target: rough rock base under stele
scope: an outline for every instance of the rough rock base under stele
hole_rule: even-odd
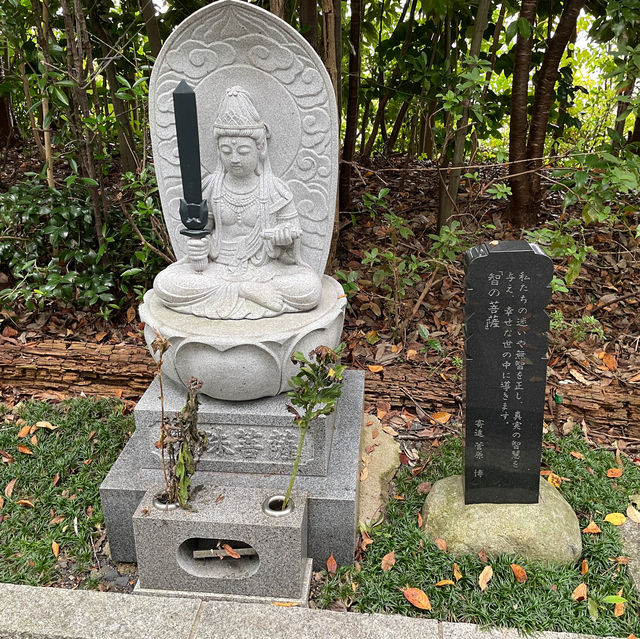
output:
[[[422,509],[423,527],[433,538],[441,538],[446,541],[448,550],[456,554],[474,554],[483,549],[488,555],[511,554],[535,560],[558,564],[570,564],[578,560],[582,551],[581,532],[576,514],[557,489],[542,478],[540,484],[540,498],[538,504],[464,504],[464,494],[462,476],[456,475],[437,481],[433,486]]]

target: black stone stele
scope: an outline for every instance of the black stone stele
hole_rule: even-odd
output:
[[[207,203],[202,197],[200,153],[196,101],[196,97],[193,90],[183,79],[173,92],[174,109],[179,157],[184,197],[180,201],[180,207],[179,211],[184,228],[180,230],[181,234],[194,238],[203,238],[211,232],[205,229],[208,219]]]
[[[547,358],[547,335],[549,320],[545,309],[551,298],[552,261],[538,245],[522,241],[489,242],[472,248],[466,253],[465,357],[466,363],[465,458],[464,485],[465,503],[534,503],[538,501]]]

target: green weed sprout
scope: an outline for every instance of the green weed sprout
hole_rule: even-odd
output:
[[[295,460],[286,494],[282,504],[282,510],[286,509],[289,501],[299,466],[304,442],[310,423],[316,418],[323,415],[327,416],[332,413],[341,394],[343,382],[342,376],[346,366],[340,364],[340,357],[346,346],[344,341],[334,350],[324,346],[320,346],[311,352],[308,360],[302,352],[295,352],[292,357],[292,361],[301,365],[300,372],[289,380],[293,389],[287,393],[293,406],[287,404],[287,410],[295,416],[294,422],[299,430],[299,438]],[[302,414],[298,411],[295,407],[302,409]]]

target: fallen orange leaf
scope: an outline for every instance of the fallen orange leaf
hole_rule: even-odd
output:
[[[361,546],[363,551],[367,550],[368,545],[372,544],[373,542],[369,535],[366,531],[363,531],[362,535],[362,539]]]
[[[24,454],[32,455],[33,454],[32,452],[27,446],[23,445],[18,445],[17,448],[18,451]]]
[[[0,497],[0,509],[2,509],[4,505],[4,499],[1,495]]]
[[[572,451],[571,450],[570,455],[578,459],[582,460],[584,459],[584,455],[581,453],[577,451]]]
[[[375,373],[380,372],[384,370],[384,367],[380,365],[368,365],[368,369],[372,372]]]
[[[602,359],[602,360],[606,367],[611,371],[615,371],[617,368],[617,361],[614,355],[610,353],[606,353]]]
[[[586,560],[587,559],[583,559],[581,563],[580,571],[582,575],[585,575],[588,571],[589,568],[588,563]]]
[[[223,544],[222,547],[226,554],[230,557],[234,559],[240,559],[240,554],[235,551],[229,544]]]
[[[37,436],[35,435],[33,435],[30,440],[32,444],[32,445],[36,446],[37,444]]]
[[[332,576],[336,573],[337,569],[337,563],[335,559],[332,553],[326,562],[327,570],[330,576]]]
[[[65,520],[65,516],[55,516],[49,523],[49,525],[55,525],[60,523]]]
[[[424,610],[431,610],[431,604],[429,599],[427,595],[421,590],[417,588],[413,588],[405,587],[402,591],[404,596],[411,604],[417,608]]]
[[[52,541],[52,545],[51,545],[54,556],[57,558],[59,554],[59,545],[56,541]]]
[[[612,478],[616,478],[620,477],[623,473],[623,469],[621,468],[611,468],[607,470],[607,477]]]
[[[18,433],[17,437],[19,438],[23,438],[29,435],[32,428],[28,425],[26,425],[22,427]]]
[[[552,471],[550,470],[541,470],[540,473],[541,476],[548,476],[552,474]]]
[[[457,563],[453,563],[453,572],[455,580],[458,581],[462,578],[462,574]]]
[[[434,542],[439,549],[444,552],[448,551],[447,550],[447,544],[445,540],[441,538],[436,538]]]
[[[392,427],[388,426],[383,426],[382,430],[386,433],[394,437],[398,435],[397,431],[395,431]]]
[[[481,590],[483,591],[487,589],[488,582],[490,581],[493,575],[493,570],[491,566],[487,564],[480,574],[478,581]]]
[[[582,531],[583,533],[594,534],[601,533],[602,531],[601,530],[595,522],[591,521]]]
[[[525,570],[520,566],[516,564],[510,564],[510,566],[518,583],[525,583],[528,577]]]
[[[455,582],[451,580],[447,579],[443,580],[441,580],[434,585],[437,587],[439,587],[447,585],[455,585]]]
[[[421,528],[422,528],[423,524],[423,520],[422,516],[420,512],[418,512],[417,515],[417,519],[418,527]]]
[[[395,565],[396,561],[394,551],[387,554],[382,558],[381,565],[383,571],[387,571],[391,569]]]
[[[433,414],[432,413],[431,418],[435,421],[442,424],[446,424],[451,418],[452,414],[445,412],[437,412]]]
[[[25,499],[21,499],[21,500],[16,501],[16,504],[25,505],[33,508],[34,506],[34,504],[30,501]]]
[[[271,603],[273,605],[281,607],[295,607],[300,605],[299,603],[295,602],[282,602],[276,601]]]
[[[584,582],[577,586],[571,595],[571,598],[578,602],[587,599],[587,587]]]

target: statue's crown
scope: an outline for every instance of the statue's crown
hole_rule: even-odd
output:
[[[261,129],[265,128],[265,124],[261,119],[254,105],[248,92],[242,86],[235,86],[227,89],[214,124],[214,128],[227,129]]]

